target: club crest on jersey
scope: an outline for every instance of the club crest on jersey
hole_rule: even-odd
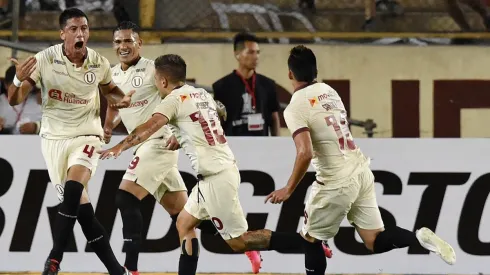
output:
[[[84,76],[84,81],[88,84],[93,84],[96,80],[96,78],[95,73],[94,73],[90,71],[88,72],[86,72]]]
[[[189,97],[186,95],[180,95],[181,101],[182,102],[183,102]]]
[[[310,103],[311,107],[312,107],[317,103],[317,99],[314,97],[315,98],[308,99]]]
[[[143,82],[143,81],[142,77],[138,76],[135,76],[132,80],[131,82],[133,87],[136,88],[138,88],[142,86]]]

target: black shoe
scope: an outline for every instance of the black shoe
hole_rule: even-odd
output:
[[[42,275],[57,275],[59,270],[60,270],[59,266],[59,262],[53,259],[47,259],[46,264],[45,262],[44,270],[42,273]]]

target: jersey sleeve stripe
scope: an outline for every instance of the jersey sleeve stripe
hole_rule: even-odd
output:
[[[31,78],[29,77],[26,79],[33,87],[37,85],[36,84],[34,80]]]
[[[306,131],[310,131],[311,130],[307,127],[303,127],[298,129],[292,134],[292,138],[294,139],[296,135],[300,134],[301,133]]]

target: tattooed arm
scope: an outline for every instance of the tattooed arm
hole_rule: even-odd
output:
[[[113,156],[116,158],[124,151],[130,148],[143,142],[165,125],[168,123],[168,118],[161,114],[156,113],[145,123],[140,125],[135,129],[123,140],[118,144],[111,149],[99,151],[101,155],[100,158],[103,159]]]
[[[126,150],[136,145],[137,145],[146,140],[157,131],[162,127],[168,123],[168,120],[166,116],[159,114],[155,114],[145,123],[139,126],[129,134],[127,138],[120,142],[122,146],[123,150]]]

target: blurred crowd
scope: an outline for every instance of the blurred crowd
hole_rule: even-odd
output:
[[[25,0],[25,10],[36,11],[41,10],[45,11],[54,10],[62,10],[68,7],[77,7],[85,11],[101,11],[112,12],[118,21],[123,21],[128,19],[127,11],[126,7],[137,4],[138,0]],[[490,28],[490,18],[487,9],[487,0],[440,0],[445,2],[447,12],[459,27],[463,31],[471,31],[472,27],[465,16],[465,6],[480,16],[483,24],[488,31]],[[360,27],[366,31],[377,31],[376,27],[378,20],[377,13],[381,13],[396,17],[402,15],[404,11],[402,0],[364,0],[364,24]],[[306,13],[316,12],[318,0],[297,0],[298,8]],[[6,13],[9,0],[0,0],[0,19]],[[276,2],[280,2],[280,0],[275,1],[264,1],[264,3],[272,4]],[[246,3],[249,1],[243,0],[241,1],[235,1],[232,3]],[[212,1],[216,3],[221,1]],[[429,5],[427,1],[426,5]]]

